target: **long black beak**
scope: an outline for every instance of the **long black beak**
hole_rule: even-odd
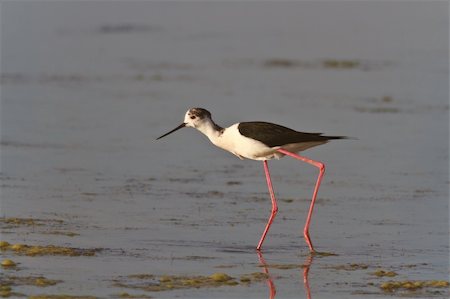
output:
[[[156,139],[157,140],[158,140],[178,130],[186,126],[186,123],[183,123],[177,127],[176,128],[161,136]]]

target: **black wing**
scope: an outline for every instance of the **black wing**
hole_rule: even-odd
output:
[[[257,140],[270,147],[280,146],[293,143],[311,142],[318,141],[327,141],[333,139],[342,139],[347,138],[342,136],[322,136],[322,133],[309,133],[299,132],[283,126],[271,123],[263,122],[243,122],[238,124],[238,130],[243,136]]]

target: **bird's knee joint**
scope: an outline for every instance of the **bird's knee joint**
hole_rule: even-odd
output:
[[[273,210],[272,208],[273,214],[277,214],[278,212],[278,207],[274,207]]]
[[[318,166],[320,171],[321,172],[323,172],[321,173],[325,172],[325,164],[321,163],[320,162]]]

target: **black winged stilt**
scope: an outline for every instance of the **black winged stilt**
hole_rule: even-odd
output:
[[[163,135],[157,138],[157,140],[166,136],[184,127],[191,127],[195,128],[207,136],[213,144],[235,155],[241,159],[247,158],[248,159],[263,161],[264,170],[272,203],[272,209],[271,214],[256,249],[260,250],[269,229],[278,211],[277,202],[275,197],[268,167],[267,161],[274,158],[279,159],[285,155],[312,165],[318,168],[319,172],[312,197],[303,232],[307,244],[311,252],[315,251],[309,235],[309,228],[316,198],[325,169],[324,163],[299,155],[296,153],[312,147],[324,144],[333,139],[345,139],[345,136],[324,136],[320,133],[309,133],[299,132],[280,125],[266,122],[242,122],[234,124],[227,128],[223,128],[216,124],[212,119],[211,114],[208,110],[201,108],[192,108],[187,111],[183,123],[174,129]]]

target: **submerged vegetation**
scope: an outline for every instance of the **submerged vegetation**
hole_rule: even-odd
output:
[[[13,217],[7,218],[4,217],[0,218],[0,223],[2,223],[6,228],[10,228],[26,226],[26,227],[33,226],[55,225],[64,223],[64,221],[55,219],[45,219],[27,218],[23,218]]]
[[[8,250],[13,252],[19,255],[34,256],[51,255],[74,256],[94,256],[96,252],[100,251],[102,249],[87,249],[67,247],[52,245],[43,246],[37,245],[16,244],[12,244],[12,245],[5,241],[0,242],[2,252]]]
[[[43,276],[11,276],[5,275],[0,277],[0,297],[4,298],[13,297],[25,297],[25,295],[13,291],[13,287],[22,286],[31,286],[43,288],[61,283],[61,280],[55,280],[49,279]],[[32,298],[33,296],[28,297]]]
[[[387,271],[380,269],[370,274],[377,276],[378,277],[394,277],[398,275],[396,272],[392,271]]]
[[[0,220],[0,227],[4,230],[8,230],[28,228],[33,228],[32,232],[34,233],[50,235],[60,235],[70,237],[78,236],[80,234],[75,232],[66,230],[68,223],[62,220],[58,219],[42,219],[34,218],[6,217],[2,217]],[[4,241],[0,241],[0,248],[5,247]]]
[[[1,266],[4,267],[8,268],[12,267],[15,267],[16,265],[17,264],[10,259],[4,259],[3,261],[2,259]]]
[[[405,280],[403,281],[390,281],[382,283],[380,287],[383,291],[392,293],[397,291],[402,290],[415,291],[419,289],[430,288],[449,288],[449,282],[442,280],[427,280],[423,281],[413,280]]]
[[[335,270],[355,271],[353,270],[364,270],[369,268],[369,265],[365,264],[353,263],[350,264],[346,264],[333,266],[328,267]]]
[[[196,275],[192,276],[186,275],[182,276],[174,275],[165,275],[159,276],[151,274],[137,274],[124,277],[114,281],[114,285],[118,287],[137,289],[154,292],[173,290],[179,289],[200,288],[245,285],[252,283],[266,280],[269,276],[264,273],[257,272],[241,275],[239,278],[231,276],[225,273],[217,273],[207,276]]]

